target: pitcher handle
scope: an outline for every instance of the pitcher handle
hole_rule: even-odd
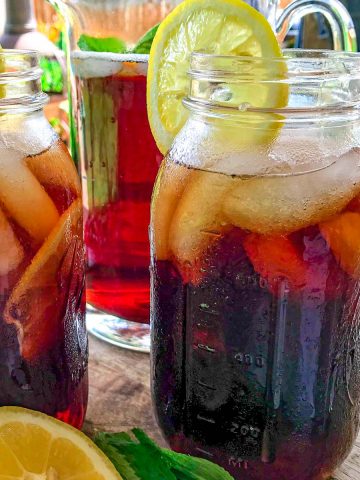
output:
[[[281,16],[277,19],[276,26],[276,30],[279,40],[283,41],[291,25],[297,20],[311,13],[322,13],[328,21],[331,28],[335,50],[343,50],[353,52],[357,52],[357,41],[355,29],[353,21],[346,7],[338,0],[295,0],[283,10]]]

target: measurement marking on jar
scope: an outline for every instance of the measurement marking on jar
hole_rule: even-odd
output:
[[[247,424],[243,424],[241,425],[234,422],[232,422],[232,427],[231,425],[230,431],[235,434],[240,434],[245,437],[249,436],[255,439],[258,439],[261,435],[261,430],[258,428]]]
[[[216,424],[215,420],[214,420],[210,418],[204,417],[198,414],[197,417],[198,420],[204,421],[208,423],[215,424]]]
[[[205,383],[199,380],[197,381],[198,385],[211,390],[216,391],[216,388]]]
[[[197,347],[202,350],[204,350],[211,353],[216,353],[216,349],[213,348],[213,347],[203,344],[197,344]]]
[[[247,461],[240,458],[232,457],[230,457],[228,461],[229,466],[246,470],[248,469],[248,463]]]
[[[204,450],[200,448],[196,447],[196,450],[201,453],[207,455],[211,457],[213,457],[213,454]]]
[[[201,304],[200,303],[199,308],[200,311],[208,314],[211,315],[219,316],[219,312],[210,308],[207,304]]]
[[[265,360],[264,359],[261,355],[255,356],[251,354],[239,352],[240,353],[236,353],[234,357],[237,362],[244,365],[249,366],[254,365],[259,368],[263,368],[265,364]]]

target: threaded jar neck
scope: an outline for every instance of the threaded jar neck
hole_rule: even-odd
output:
[[[42,109],[48,99],[47,95],[42,92],[41,85],[41,79],[42,71],[39,65],[39,58],[37,52],[14,50],[2,50],[0,53],[0,113],[16,113],[36,111]]]
[[[223,56],[205,54],[200,52],[193,52],[189,74],[191,81],[189,93],[183,104],[192,110],[233,115],[237,113],[278,113],[282,122],[284,117],[311,117],[315,115],[332,115],[352,111],[358,114],[360,103],[360,54],[329,51],[303,50],[284,50],[284,57],[270,59],[251,57]]]

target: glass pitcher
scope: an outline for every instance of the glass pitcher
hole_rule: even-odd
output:
[[[151,27],[158,23],[180,2],[176,0],[155,1],[93,0],[52,0],[66,19],[68,38],[72,109],[72,120],[75,125],[73,149],[74,158],[80,158],[83,188],[84,214],[88,264],[87,279],[88,329],[96,335],[113,343],[141,351],[149,351],[149,250],[147,229],[149,222],[149,208],[152,186],[162,158],[152,138],[147,120],[145,91],[147,66],[147,56],[79,51],[78,42],[82,34],[94,37],[118,37],[130,47]],[[302,2],[295,2],[277,18],[281,11],[276,8],[278,2],[255,2],[251,3],[265,14],[281,35],[288,13],[293,19],[296,12],[295,5],[301,4],[301,12],[308,12],[310,7]],[[349,19],[348,23],[332,21],[336,38],[353,38]],[[339,42],[334,45],[350,48],[350,42]],[[321,7],[330,16],[330,8]],[[339,12],[345,9],[337,2]],[[350,18],[344,12],[343,18]]]
[[[289,29],[294,22],[307,15],[313,13],[322,13],[328,21],[330,25],[335,50],[357,51],[357,40],[353,21],[349,13],[343,4],[337,0],[288,0],[281,3],[286,3],[286,7],[282,9],[280,0],[245,0],[248,4],[252,6],[262,13],[268,20],[277,34],[279,41],[283,41]]]

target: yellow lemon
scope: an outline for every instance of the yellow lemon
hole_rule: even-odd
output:
[[[219,55],[233,55],[268,58],[280,58],[282,54],[274,32],[264,16],[241,0],[186,0],[176,7],[160,25],[153,42],[149,59],[147,93],[148,115],[153,135],[160,150],[165,154],[170,147],[174,138],[186,121],[188,113],[182,103],[183,98],[187,95],[189,87],[188,71],[191,53],[197,51]],[[251,89],[240,86],[235,93],[237,98],[250,100],[254,99],[257,107],[280,108],[286,106],[288,95],[287,85],[279,83],[263,88],[264,92],[259,87]],[[278,66],[279,72],[272,71],[272,77],[284,71],[284,62],[279,62]]]
[[[108,459],[89,438],[79,431],[57,420],[40,413],[17,407],[0,407],[0,478],[6,479],[47,480],[65,480],[69,479],[88,480],[121,480],[121,477]]]

